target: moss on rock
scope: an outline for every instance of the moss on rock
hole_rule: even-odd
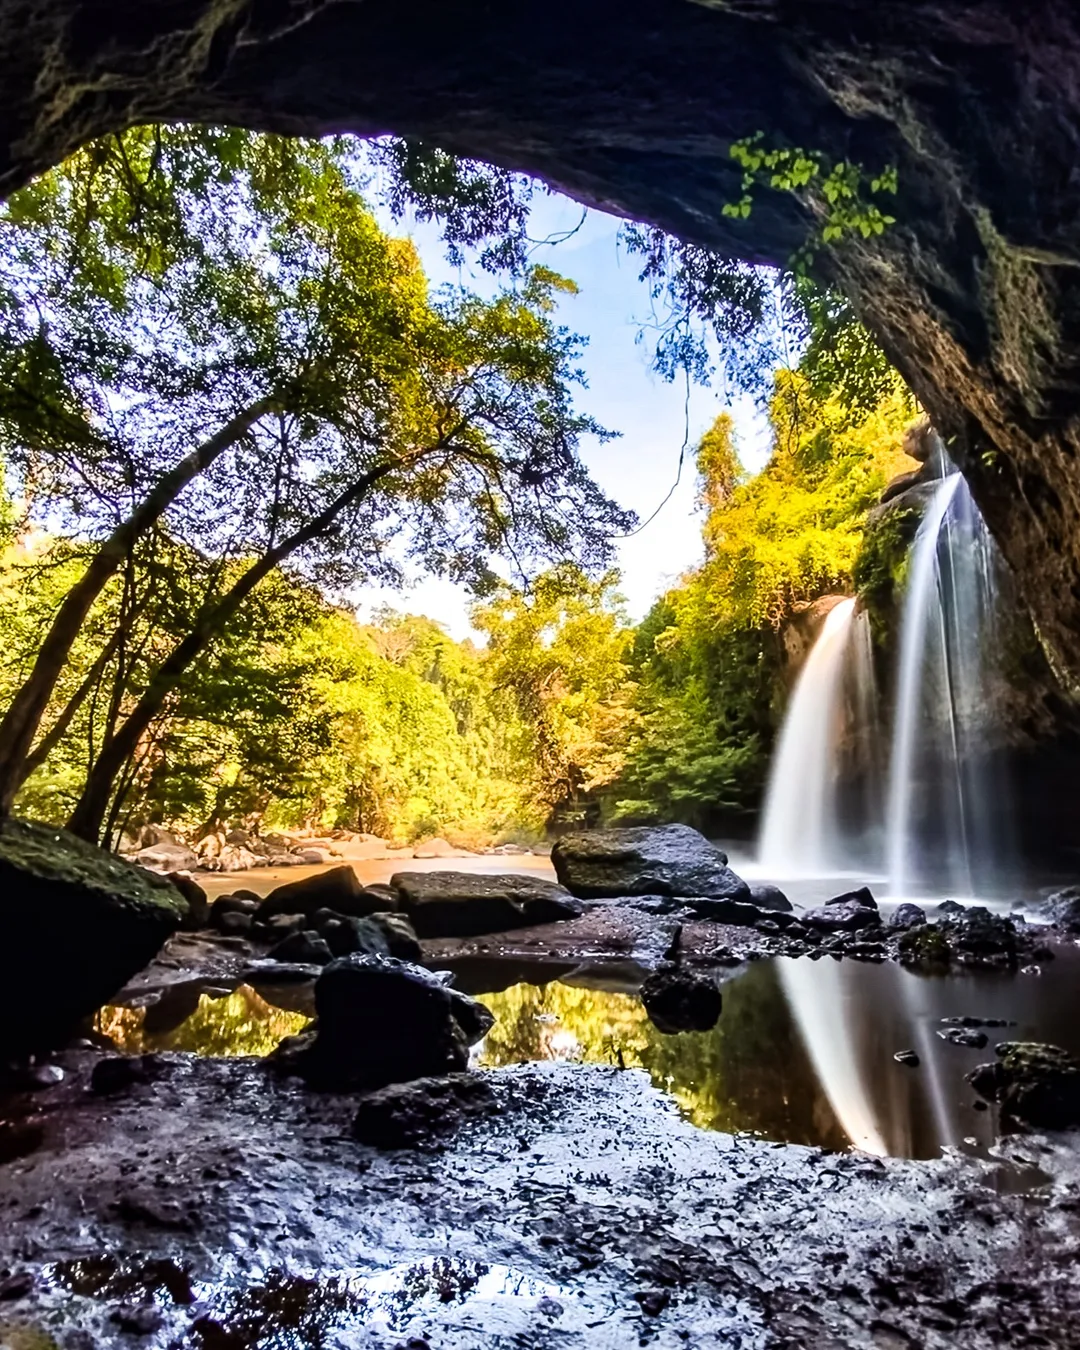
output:
[[[79,1021],[105,1002],[156,954],[168,936],[179,927],[187,911],[187,902],[170,883],[56,827],[10,818],[0,826],[0,1056],[46,1048],[65,1038]]]

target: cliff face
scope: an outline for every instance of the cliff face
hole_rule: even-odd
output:
[[[842,285],[941,428],[1013,570],[1045,640],[1074,678],[1080,677],[1080,14],[1074,0],[935,0],[542,0],[493,5],[486,0],[182,0],[152,6],[138,0],[0,0],[0,192],[8,192],[95,134],[151,119],[220,120],[289,133],[394,131],[539,175],[583,200],[660,226],[749,261],[783,262],[802,238],[805,221],[793,199],[774,193],[743,222],[725,219],[720,208],[740,194],[729,143],[761,129],[775,140],[899,169],[898,223],[878,239],[844,246],[818,261],[823,274]]]

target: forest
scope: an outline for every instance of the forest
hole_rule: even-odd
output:
[[[472,249],[506,280],[493,300],[427,282],[412,244],[378,227],[355,150],[347,141],[291,141],[233,130],[155,127],[96,142],[9,200],[0,217],[0,447],[4,468],[3,529],[0,795],[20,813],[113,845],[151,821],[199,837],[218,827],[360,829],[404,844],[434,834],[463,846],[534,841],[561,824],[679,821],[746,834],[761,801],[767,763],[789,684],[782,630],[813,599],[854,588],[864,524],[887,482],[911,463],[902,444],[918,406],[843,307],[801,282],[802,361],[779,370],[747,347],[764,333],[762,281],[636,226],[626,232],[647,279],[680,307],[656,348],[658,368],[705,371],[704,315],[768,411],[772,451],[761,473],[744,471],[731,414],[722,411],[694,449],[703,556],[635,627],[627,620],[610,541],[633,520],[593,483],[579,456],[582,439],[612,435],[574,407],[582,339],[553,318],[554,297],[575,291],[573,280],[524,262],[513,240],[528,207],[511,177],[385,148],[396,191],[442,215],[449,249]],[[362,622],[348,598],[360,583],[396,584],[420,572],[468,584],[476,641],[455,642],[435,619],[388,608]]]

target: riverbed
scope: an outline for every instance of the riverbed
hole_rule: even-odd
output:
[[[314,1015],[311,981],[241,980],[241,942],[223,939],[200,978],[188,978],[184,961],[208,963],[195,936],[97,1015],[85,1044],[61,1055],[62,1082],[5,1102],[0,1120],[4,1223],[0,1223],[0,1345],[11,1350],[241,1350],[551,1350],[631,1347],[982,1347],[1080,1344],[1080,1157],[1075,1136],[1009,1133],[964,1080],[1000,1039],[1046,1039],[1080,1054],[1080,947],[1061,942],[1054,959],[1028,971],[923,976],[889,963],[773,958],[737,960],[721,969],[723,1013],[712,1031],[665,1036],[648,1019],[636,992],[668,940],[600,928],[558,947],[566,923],[498,938],[425,944],[425,957],[483,1000],[498,1019],[473,1054],[471,1077],[488,1095],[456,1124],[452,1100],[442,1130],[410,1148],[376,1149],[351,1137],[359,1097],[313,1093],[269,1071],[266,1056]],[[550,873],[549,860],[524,856],[353,864],[369,883],[402,869]],[[212,893],[244,888],[260,894],[321,867],[209,877]],[[136,1067],[108,1094],[88,1092],[89,1076],[110,1043]],[[800,904],[826,899],[853,879],[820,878],[785,887]],[[954,1044],[957,1019],[995,1024],[964,1029],[985,1045]],[[914,1050],[915,1067],[893,1057]]]

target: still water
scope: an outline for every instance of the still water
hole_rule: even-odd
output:
[[[614,1064],[643,1070],[697,1127],[750,1133],[774,1140],[916,1158],[936,1156],[944,1144],[982,1152],[1000,1132],[995,1110],[981,1110],[963,1075],[989,1058],[998,1039],[1047,1040],[1080,1055],[1080,948],[1067,948],[1038,975],[971,973],[927,978],[896,967],[827,959],[752,962],[723,985],[723,1014],[713,1031],[666,1036],[650,1023],[629,978],[605,979],[601,970],[515,969],[504,974],[475,967],[460,972],[459,987],[475,990],[499,1019],[473,1054],[476,1065],[491,1068],[537,1060]],[[263,1055],[306,1024],[312,1010],[310,986],[217,988],[185,984],[148,1007],[102,1009],[95,1027],[128,1054],[168,1049],[208,1055]],[[940,1038],[944,1018],[1006,1018],[1010,1026],[985,1028],[986,1048],[962,1047]],[[900,1050],[915,1050],[920,1066],[907,1068],[892,1058]]]

